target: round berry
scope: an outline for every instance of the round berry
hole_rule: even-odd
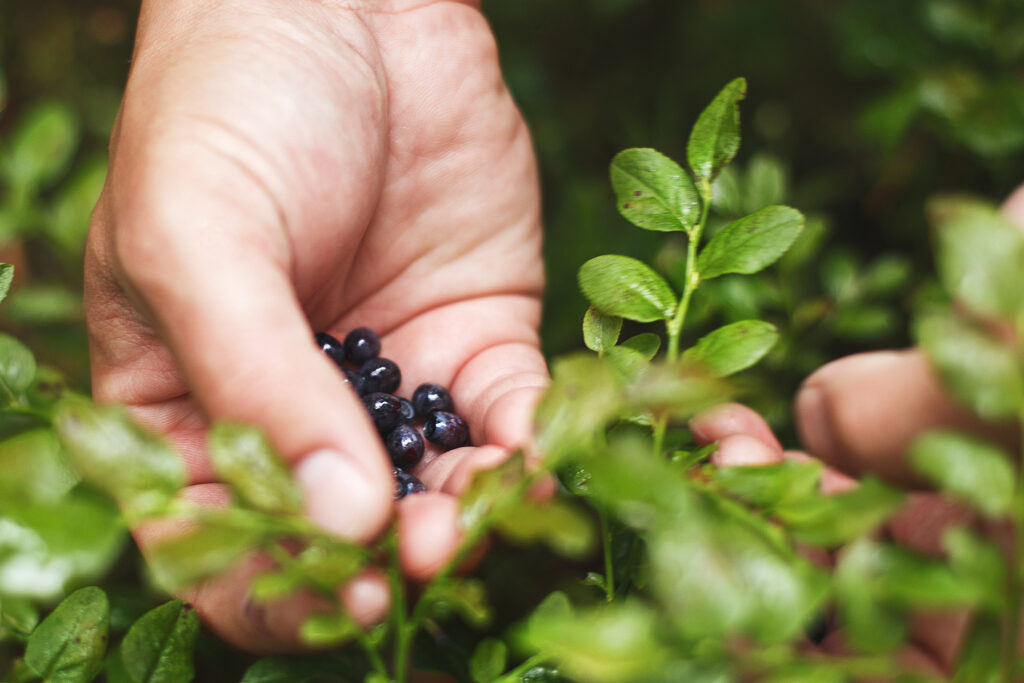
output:
[[[387,358],[371,358],[363,363],[358,371],[362,382],[362,391],[367,394],[377,392],[392,393],[397,390],[401,382],[401,373],[397,364]]]
[[[366,327],[362,327],[352,330],[346,337],[344,343],[344,352],[352,362],[357,364],[378,356],[381,349],[380,339],[376,332]]]
[[[346,381],[350,384],[357,394],[362,394],[362,379],[356,371],[344,367],[343,371]]]
[[[431,383],[423,383],[415,390],[412,397],[412,402],[418,416],[426,418],[433,411],[453,411],[453,401],[448,391],[440,385]]]
[[[378,393],[369,393],[363,396],[363,402],[366,409],[378,430],[382,434],[386,434],[392,430],[401,423],[400,404],[398,398],[390,394],[377,392]]]
[[[344,349],[342,343],[337,339],[328,333],[320,332],[315,335],[315,340],[320,349],[334,361],[338,366],[343,368],[345,357]]]
[[[386,448],[394,466],[404,470],[408,470],[415,466],[421,459],[424,451],[424,441],[419,432],[413,427],[407,424],[399,424],[386,435],[385,442]]]
[[[423,433],[426,438],[446,451],[466,445],[470,443],[468,426],[463,418],[453,413],[445,411],[436,411],[427,416],[423,428]]]
[[[425,492],[427,490],[425,485],[419,479],[413,475],[396,468],[392,471],[395,481],[395,500],[401,499],[409,495]]]
[[[400,410],[402,415],[403,421],[406,423],[412,423],[416,416],[413,404],[407,399],[399,397],[399,399],[401,406]]]

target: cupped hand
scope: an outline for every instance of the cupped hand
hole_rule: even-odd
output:
[[[86,303],[95,397],[129,405],[137,418],[167,435],[186,458],[191,486],[183,495],[199,502],[220,505],[226,496],[205,455],[205,429],[212,420],[229,419],[258,424],[293,467],[312,520],[340,537],[366,542],[378,535],[393,515],[391,466],[358,398],[312,341],[315,330],[343,337],[352,327],[367,326],[381,332],[384,354],[403,368],[402,395],[426,380],[448,385],[478,447],[451,451],[422,466],[418,473],[433,491],[397,504],[403,565],[411,578],[426,578],[446,561],[458,540],[455,495],[473,469],[493,464],[528,437],[533,406],[548,379],[537,336],[543,280],[538,184],[529,134],[502,80],[492,35],[475,2],[392,0],[333,2],[326,0],[151,0],[143,3],[129,81],[112,136],[110,174],[93,217],[86,257]],[[189,594],[214,630],[236,644],[256,650],[295,647],[295,628],[309,605],[294,600],[257,611],[247,608],[245,579],[259,568],[258,560]],[[368,574],[338,591],[358,620],[371,623],[386,611],[387,593],[379,576]]]

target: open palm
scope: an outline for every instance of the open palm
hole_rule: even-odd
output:
[[[528,437],[531,411],[547,377],[537,340],[543,274],[536,171],[528,132],[501,79],[493,37],[473,3],[410,1],[355,3],[261,0],[144,2],[132,71],[111,144],[111,171],[93,221],[87,253],[86,289],[95,396],[130,405],[140,419],[170,436],[187,459],[192,485],[185,495],[214,505],[225,498],[205,457],[204,431],[210,420],[229,418],[259,424],[296,470],[312,518],[330,531],[364,542],[377,535],[392,515],[390,465],[358,399],[311,341],[313,330],[343,335],[356,326],[370,326],[382,333],[384,354],[402,366],[404,395],[425,380],[448,385],[479,447],[454,450],[423,465],[418,473],[435,492],[413,497],[399,505],[403,561],[410,576],[423,579],[444,562],[457,540],[454,498],[470,470],[493,463]],[[191,596],[214,627],[235,643],[264,649],[290,646],[305,605],[280,605],[272,618],[246,608],[244,579],[253,566],[207,584]],[[382,614],[388,599],[377,578],[370,575],[341,590],[351,609],[366,621]]]

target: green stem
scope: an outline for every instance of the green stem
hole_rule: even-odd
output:
[[[548,659],[542,655],[536,655],[531,657],[501,677],[496,679],[494,683],[518,683],[521,679],[521,675],[533,668],[544,663]]]
[[[612,538],[610,525],[608,516],[605,510],[601,508],[598,513],[603,547],[605,580],[604,585],[607,602],[613,602],[615,595],[614,571],[612,553]]]
[[[685,271],[685,279],[683,295],[672,319],[667,322],[668,346],[667,356],[670,363],[675,362],[678,358],[680,337],[692,295],[699,285],[700,281],[700,275],[697,269],[697,251],[702,233],[708,218],[711,200],[711,186],[707,180],[701,180],[698,187],[701,197],[702,207],[700,220],[688,234],[687,253]]]
[[[410,629],[407,620],[406,594],[398,548],[397,531],[393,530],[386,544],[390,562],[390,569],[388,575],[391,592],[391,621],[395,630],[395,641],[393,663],[394,680],[400,683],[404,683],[407,678],[409,665],[411,658],[411,649],[415,630]]]
[[[1013,683],[1016,679],[1016,668],[1018,645],[1020,636],[1021,602],[1024,597],[1024,583],[1022,583],[1022,569],[1024,569],[1024,494],[1024,430],[1024,408],[1019,414],[1022,437],[1022,449],[1017,477],[1017,492],[1013,516],[1015,536],[1009,576],[1009,602],[1007,620],[1004,630],[1001,657],[1001,670],[1003,683]]]

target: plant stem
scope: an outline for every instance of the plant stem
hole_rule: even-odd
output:
[[[501,677],[496,679],[494,683],[518,683],[521,679],[521,675],[532,668],[545,662],[548,659],[542,655],[536,655],[531,657]]]
[[[400,683],[406,682],[411,654],[411,647],[415,631],[410,629],[407,621],[405,588],[402,576],[402,570],[398,550],[397,530],[393,529],[386,543],[390,562],[390,569],[388,575],[391,592],[391,621],[395,630],[395,642],[393,660],[394,680]]]
[[[1024,565],[1024,493],[1024,439],[1022,439],[1022,449],[1018,468],[1015,504],[1012,513],[1015,536],[1009,575],[1009,606],[1006,624],[1004,628],[1001,658],[1001,680],[1005,683],[1013,683],[1016,679],[1016,668],[1018,645],[1020,636],[1021,602],[1024,597],[1024,583],[1022,583],[1022,565]],[[1022,437],[1024,437],[1024,407],[1019,414]]]
[[[614,571],[612,553],[612,538],[609,520],[607,513],[603,508],[599,508],[598,512],[603,549],[605,578],[604,585],[607,602],[613,602],[615,595]]]

